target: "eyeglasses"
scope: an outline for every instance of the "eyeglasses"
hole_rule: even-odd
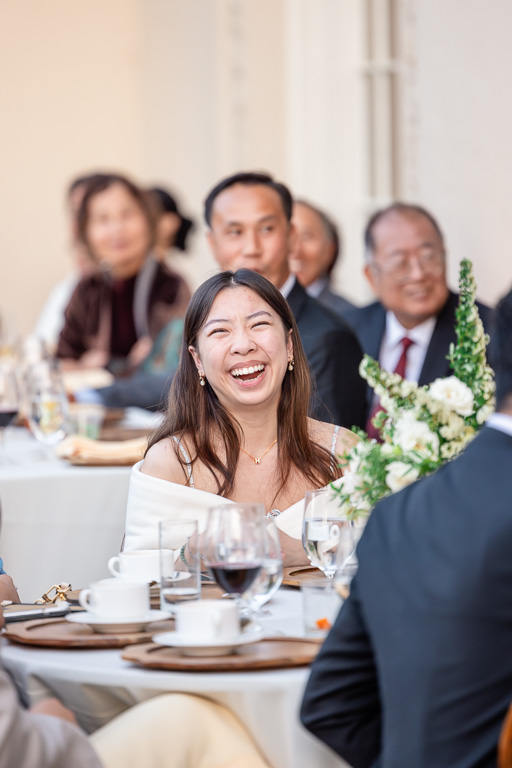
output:
[[[415,258],[420,268],[424,275],[435,276],[439,276],[443,273],[445,266],[445,255],[443,251],[432,250],[404,255],[397,255],[389,257],[384,263],[372,263],[370,267],[398,281],[406,281],[410,276],[412,269],[412,259]]]

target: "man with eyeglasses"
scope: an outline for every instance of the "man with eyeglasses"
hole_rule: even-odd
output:
[[[385,370],[396,371],[406,378],[422,385],[450,374],[447,356],[450,343],[456,341],[454,326],[458,295],[449,290],[446,280],[446,258],[443,234],[434,217],[426,210],[419,206],[397,202],[377,212],[370,218],[365,231],[366,263],[365,274],[378,300],[371,305],[346,312],[344,316],[356,332],[364,352],[377,359]],[[479,312],[485,327],[489,325],[490,309],[478,302]],[[368,414],[367,432],[374,437],[370,421],[378,406],[374,401]]]

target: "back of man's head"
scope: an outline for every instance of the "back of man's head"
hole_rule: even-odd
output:
[[[239,172],[220,181],[208,194],[205,200],[204,207],[204,216],[207,226],[211,227],[212,212],[215,200],[225,190],[236,185],[251,186],[264,186],[274,190],[280,197],[285,215],[287,220],[290,221],[292,216],[293,200],[292,196],[288,188],[284,184],[275,181],[269,174],[257,172]]]
[[[489,352],[490,362],[495,370],[496,382],[496,396],[497,410],[512,412],[512,289],[500,301],[495,309],[493,327]]]

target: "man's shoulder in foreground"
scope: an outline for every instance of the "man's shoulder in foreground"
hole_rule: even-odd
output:
[[[512,435],[485,427],[461,456],[438,471],[380,502],[373,511],[357,551],[360,565],[352,591],[313,666],[302,714],[305,725],[357,768],[370,768],[381,752],[382,765],[451,768],[465,755],[464,766],[496,766],[496,740],[512,694],[512,660],[504,659],[502,649],[512,643],[512,629],[508,620],[512,606],[512,567],[509,554],[512,543],[512,528],[507,501],[512,493],[512,478],[508,469],[512,452]],[[471,722],[479,722],[479,728],[468,727]]]

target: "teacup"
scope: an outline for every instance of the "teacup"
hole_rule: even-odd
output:
[[[171,550],[167,549],[152,549],[150,550],[139,550],[122,552],[118,555],[111,558],[108,562],[108,568],[113,577],[141,583],[160,582],[161,556],[162,560],[162,568],[164,573],[168,573],[173,571],[174,558]]]
[[[99,619],[133,619],[145,617],[149,610],[149,587],[147,583],[130,582],[120,579],[104,579],[90,585],[89,589],[82,590],[79,595],[79,602],[82,607]]]
[[[176,630],[181,637],[186,637],[194,640],[203,639],[205,644],[214,643],[220,643],[238,638],[240,631],[240,622],[238,608],[235,602],[227,600],[200,600],[176,606]]]

